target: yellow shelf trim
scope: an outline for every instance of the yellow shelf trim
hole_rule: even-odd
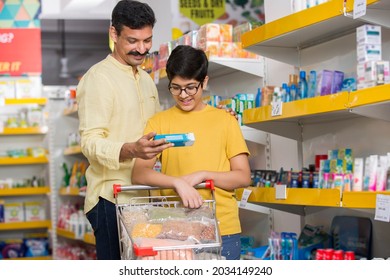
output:
[[[28,98],[14,99],[10,99],[6,98],[5,101],[5,105],[16,105],[33,104],[44,105],[47,103],[47,99],[45,98]]]
[[[50,187],[46,186],[44,187],[30,187],[16,188],[4,189],[0,189],[0,197],[3,196],[15,196],[34,195],[39,195],[46,194],[50,193]]]

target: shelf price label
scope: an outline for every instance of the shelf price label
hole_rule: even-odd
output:
[[[282,111],[283,103],[281,100],[276,100],[278,101],[273,101],[271,105],[271,115],[272,117],[277,116],[278,116],[282,115]]]
[[[353,19],[356,19],[365,15],[366,14],[367,2],[366,0],[355,0],[354,3],[353,15]]]
[[[375,218],[373,219],[380,221],[386,222],[390,222],[390,195],[386,195],[378,194],[376,196],[376,201]]]
[[[239,207],[241,208],[245,208],[249,197],[252,191],[249,189],[244,189],[241,200],[240,199]]]
[[[278,200],[283,199],[283,200],[287,199],[287,194],[286,190],[287,186],[284,184],[276,184],[275,187],[275,199]]]

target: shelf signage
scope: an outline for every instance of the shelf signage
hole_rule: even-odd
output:
[[[273,117],[277,116],[281,116],[282,115],[282,111],[283,103],[281,100],[276,100],[278,101],[273,101],[271,104],[271,116]]]
[[[42,70],[41,32],[41,28],[10,28],[8,29],[0,29],[0,75],[20,76],[24,74],[41,74]]]
[[[354,2],[353,19],[356,19],[365,15],[366,13],[367,5],[367,1],[365,0],[355,0]]]
[[[378,194],[376,196],[376,201],[375,218],[373,219],[380,221],[386,222],[390,222],[390,195],[386,195]]]
[[[211,23],[225,14],[225,0],[179,0],[179,10],[181,14],[195,22],[196,24],[201,25],[208,23]]]
[[[247,204],[248,200],[249,197],[252,191],[249,189],[244,189],[241,200],[240,199],[239,207],[241,208],[245,208]]]

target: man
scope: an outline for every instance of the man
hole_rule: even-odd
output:
[[[152,140],[155,133],[149,133],[143,136],[143,131],[147,120],[160,110],[159,100],[156,87],[150,76],[139,67],[152,46],[152,31],[156,20],[153,10],[146,4],[137,1],[123,0],[117,3],[113,10],[109,34],[114,44],[114,51],[103,60],[91,67],[81,80],[77,88],[77,98],[82,152],[87,158],[90,164],[86,172],[86,178],[88,184],[85,201],[84,210],[95,234],[97,259],[120,259],[120,255],[115,204],[113,196],[113,184],[131,185],[131,174],[135,158],[151,159],[171,145],[162,140]],[[119,203],[128,202],[129,196],[142,194],[127,193],[119,196]]]

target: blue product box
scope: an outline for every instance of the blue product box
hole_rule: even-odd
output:
[[[174,147],[178,147],[189,146],[193,145],[195,141],[195,138],[194,133],[184,133],[182,134],[164,134],[156,135],[154,138],[154,140],[162,139],[166,139],[167,142],[175,144],[174,145]]]

